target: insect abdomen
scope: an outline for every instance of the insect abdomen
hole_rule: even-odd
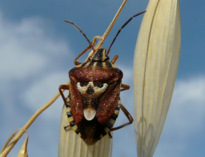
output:
[[[119,108],[120,102],[119,100],[119,106],[118,104],[114,112],[110,118],[107,122],[107,123],[102,125],[102,124],[99,123],[96,117],[93,120],[89,121],[84,118],[76,125],[73,118],[69,102],[67,102],[67,115],[70,125],[75,132],[88,144],[91,145],[98,141],[99,140],[103,137],[108,133],[110,132],[110,130],[113,126],[118,116],[120,108],[120,106]],[[69,101],[69,98],[67,98],[67,101]]]

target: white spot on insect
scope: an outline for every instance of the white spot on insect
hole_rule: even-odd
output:
[[[92,82],[88,82],[87,85],[82,85],[82,87],[80,82],[77,83],[77,88],[80,93],[85,96],[88,96],[88,93],[87,92],[89,87],[93,89],[92,98],[93,96],[95,97],[99,96],[101,94],[106,91],[106,90],[108,86],[108,84],[106,83],[101,83],[101,86],[94,85],[96,84]]]
[[[85,108],[87,109],[83,109],[85,110],[83,111],[85,119],[89,121],[93,120],[93,118],[94,118],[96,114],[96,110],[92,108]]]

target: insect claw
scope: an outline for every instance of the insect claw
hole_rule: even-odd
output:
[[[91,42],[93,46],[95,46],[96,40],[99,39],[101,41],[105,40],[104,39],[104,37],[100,36],[95,36],[92,41],[93,42]]]
[[[74,61],[75,66],[76,65],[80,65],[82,63],[75,60]]]
[[[117,60],[119,56],[117,55],[115,55],[113,59],[112,58],[111,62],[113,65]]]
[[[121,90],[120,91],[128,90],[130,87],[130,86],[125,84],[121,84]]]
[[[68,126],[64,126],[64,130],[67,131],[69,131],[71,128],[69,124]]]
[[[110,132],[108,134],[111,139],[112,137],[112,136]]]

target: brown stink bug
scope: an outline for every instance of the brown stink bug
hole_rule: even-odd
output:
[[[121,70],[114,65],[119,55],[117,55],[110,61],[108,55],[113,44],[118,35],[124,26],[128,24],[133,18],[145,12],[141,12],[131,17],[131,18],[120,28],[112,42],[108,50],[95,46],[96,39],[104,40],[103,37],[95,36],[92,42],[91,42],[79,27],[75,23],[68,21],[64,21],[71,24],[80,31],[89,43],[89,45],[84,51],[80,53],[74,61],[74,63],[76,66],[69,71],[70,85],[61,85],[59,88],[60,93],[64,101],[66,107],[68,120],[70,124],[69,127],[71,127],[86,143],[90,145],[101,139],[105,135],[110,133],[110,132],[121,128],[132,123],[133,119],[130,114],[122,104],[120,100],[120,93],[121,91],[129,89],[129,85],[122,84],[122,80],[123,74]],[[115,121],[118,116],[120,109],[124,112],[129,121],[126,123],[117,127],[113,127]],[[78,62],[77,59],[81,57],[88,49],[92,49],[92,50],[87,59],[82,63]],[[69,90],[69,94],[66,99],[62,90]]]

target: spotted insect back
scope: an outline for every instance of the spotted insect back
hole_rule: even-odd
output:
[[[120,99],[117,106],[114,112],[110,118],[107,122],[107,123],[103,125],[99,123],[96,117],[93,120],[89,121],[84,118],[83,117],[82,121],[77,124],[75,123],[71,110],[69,96],[67,99],[66,110],[66,112],[69,123],[69,127],[71,127],[73,131],[89,145],[91,145],[95,143],[102,138],[107,134],[109,134],[111,129],[112,129],[115,122],[119,114],[120,108],[120,103],[121,105]]]

